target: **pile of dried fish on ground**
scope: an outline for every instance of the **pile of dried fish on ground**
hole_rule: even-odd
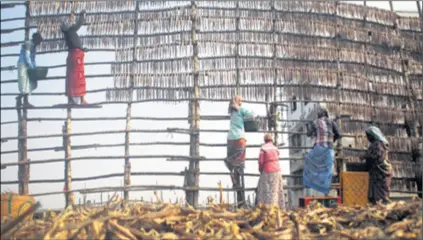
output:
[[[133,204],[123,209],[116,209],[117,203],[102,208],[86,209],[75,209],[69,208],[59,215],[49,214],[43,221],[39,220],[25,222],[18,224],[6,233],[2,231],[2,239],[149,239],[370,239],[374,238],[381,239],[422,239],[422,204],[421,200],[406,202],[394,202],[384,206],[380,205],[371,207],[347,207],[341,206],[334,209],[324,208],[316,201],[306,208],[295,211],[282,212],[276,207],[270,208],[263,206],[248,210],[244,209],[234,212],[226,211],[225,206],[211,205],[205,210],[195,210],[190,207],[183,207],[169,204],[151,205],[144,203]],[[2,219],[2,228],[9,220]]]

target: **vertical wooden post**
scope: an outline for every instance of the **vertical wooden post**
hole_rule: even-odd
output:
[[[423,181],[423,134],[420,138],[419,148],[420,156],[419,162],[420,166],[420,174],[417,174],[417,177],[421,178],[420,183],[418,186],[418,191],[422,191],[422,187],[421,184]],[[418,12],[419,12],[420,22],[421,31],[423,32],[423,15],[422,6],[420,6],[421,1],[416,1]],[[423,52],[421,57],[422,69],[422,78],[423,76]],[[423,34],[421,34],[421,40],[422,50],[423,48]],[[422,197],[422,193],[420,193],[419,196]]]
[[[65,157],[65,193],[65,206],[67,207],[70,205],[74,205],[74,196],[72,192],[68,192],[72,190],[71,164],[71,160],[70,160],[72,156],[71,151],[71,139],[69,135],[70,133],[71,135],[72,123],[72,109],[69,103],[69,98],[68,96],[67,117],[64,126],[64,131]],[[75,19],[75,5],[73,1],[71,1],[71,8],[70,23],[74,25]]]
[[[236,16],[235,31],[236,36],[235,45],[236,43],[235,50],[235,58],[236,78],[236,84],[235,95],[239,95],[241,94],[240,87],[240,79],[239,60],[239,47],[240,31],[239,26],[240,22],[239,11],[239,1],[236,1],[235,18]]]
[[[338,121],[339,129],[342,129],[342,121],[341,117],[342,111],[342,90],[343,86],[342,82],[343,78],[343,71],[341,67],[340,60],[340,56],[339,35],[339,31],[340,25],[338,17],[338,9],[339,1],[337,0],[335,3],[335,7],[334,18],[336,25],[336,32],[335,34],[336,38],[336,42],[337,60],[336,58],[337,66],[337,96],[338,108],[336,112],[336,118]],[[344,160],[342,156],[343,155],[342,146],[341,140],[338,140],[336,147],[336,155],[335,155],[338,179],[339,183],[341,180],[341,173],[344,169]]]
[[[198,204],[199,190],[198,192],[199,182],[199,133],[200,113],[199,100],[198,102],[199,94],[199,69],[198,50],[197,29],[197,7],[195,1],[191,1],[191,22],[192,20],[191,38],[193,46],[193,60],[194,64],[193,75],[193,100],[190,101],[190,108],[191,112],[190,125],[191,132],[190,137],[190,155],[191,159],[189,165],[189,171],[187,179],[188,186],[196,190],[191,189],[186,191],[186,198],[188,203],[193,206],[197,206]]]
[[[25,95],[21,95],[16,98],[17,102],[16,101],[16,106],[18,114],[18,119],[19,123],[18,130],[18,135],[20,138],[18,141],[18,161],[21,162],[29,161],[27,153],[27,110],[28,96],[26,93]],[[19,192],[19,194],[24,195],[28,194],[29,171],[30,165],[28,164],[18,165]],[[30,30],[29,26],[30,20],[30,4],[28,0],[25,3],[26,10],[25,17],[25,42],[30,40],[29,36]]]
[[[124,205],[126,205],[129,199],[129,192],[127,188],[131,185],[131,170],[130,153],[129,149],[130,145],[131,115],[133,96],[133,92],[135,72],[137,61],[137,54],[136,48],[137,50],[138,36],[138,19],[139,5],[139,1],[136,1],[136,7],[134,15],[134,27],[133,46],[131,70],[130,80],[129,99],[127,107],[126,116],[126,121],[125,144],[125,154],[124,177]]]
[[[274,126],[274,142],[275,146],[278,146],[278,132],[277,134],[278,128],[278,123],[277,104],[276,106],[277,99],[277,95],[278,91],[277,86],[277,56],[276,51],[277,51],[276,47],[277,42],[276,25],[276,17],[275,2],[274,0],[271,2],[272,20],[272,26],[273,46],[273,57],[272,66],[274,74],[273,99],[273,103],[272,103],[275,108],[275,115],[273,116]],[[272,109],[272,104],[271,107]]]
[[[368,51],[368,42],[370,43],[372,40],[372,32],[368,30],[367,40],[364,44],[363,48],[364,56],[364,66],[365,78],[367,82],[368,90],[368,100],[370,104],[371,108],[371,124],[375,124],[376,123],[376,119],[375,112],[373,92],[371,90],[372,83],[373,79],[369,79],[368,57],[367,59]],[[365,8],[365,12],[363,20],[364,20],[363,27],[365,29],[367,29],[368,25],[367,24],[367,16],[369,9]],[[363,5],[366,7],[367,5],[367,1],[363,1]]]

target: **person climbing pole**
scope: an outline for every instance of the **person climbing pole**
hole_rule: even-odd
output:
[[[83,10],[75,24],[70,24],[67,22],[63,22],[61,26],[61,31],[63,32],[67,48],[68,48],[68,55],[66,65],[66,95],[68,98],[68,104],[88,104],[85,98],[86,92],[86,83],[84,65],[84,61],[85,53],[87,49],[83,47],[79,36],[77,32],[85,22],[86,12]]]
[[[17,63],[18,73],[18,85],[19,91],[21,95],[20,97],[30,95],[37,87],[37,79],[31,79],[29,75],[29,70],[36,70],[36,47],[41,43],[43,39],[40,33],[37,32],[32,35],[32,39],[23,43],[21,47],[19,58]],[[24,106],[29,107],[34,107],[29,103],[28,98],[25,98]]]

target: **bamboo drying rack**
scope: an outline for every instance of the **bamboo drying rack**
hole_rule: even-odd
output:
[[[181,1],[172,6],[165,2],[124,1],[65,1],[60,5],[39,1],[28,1],[24,3],[2,4],[2,9],[24,5],[27,11],[24,18],[1,19],[1,23],[25,19],[24,27],[0,30],[2,35],[25,29],[25,41],[29,39],[29,30],[37,26],[45,39],[36,54],[48,54],[66,51],[58,23],[68,18],[72,13],[87,9],[87,35],[82,37],[83,44],[92,52],[115,52],[115,62],[88,62],[85,66],[111,65],[111,74],[86,75],[86,79],[114,78],[115,88],[87,90],[87,94],[104,92],[107,100],[93,104],[126,104],[126,117],[72,118],[71,109],[67,106],[67,118],[28,118],[27,110],[63,109],[63,106],[39,106],[29,109],[22,105],[22,98],[18,96],[15,106],[1,106],[1,111],[17,110],[19,120],[0,123],[19,125],[18,137],[2,137],[1,142],[18,140],[18,150],[2,151],[3,154],[19,153],[19,162],[2,164],[2,169],[11,166],[19,166],[18,181],[3,181],[2,184],[19,184],[20,194],[28,194],[28,183],[48,183],[64,181],[59,179],[29,180],[29,165],[64,161],[67,170],[65,179],[67,204],[75,204],[71,193],[83,191],[72,189],[71,182],[124,176],[124,200],[129,202],[129,191],[156,188],[152,186],[132,186],[131,176],[152,175],[186,176],[186,186],[161,186],[160,189],[178,189],[186,191],[187,202],[198,206],[198,191],[214,191],[213,188],[200,188],[199,178],[201,174],[220,175],[227,173],[200,172],[200,161],[223,161],[223,158],[209,158],[201,156],[199,146],[225,147],[226,144],[207,144],[199,142],[201,132],[226,132],[227,129],[200,129],[200,120],[228,121],[228,116],[200,116],[200,101],[227,101],[235,94],[241,94],[246,102],[266,105],[266,109],[273,104],[281,106],[294,102],[326,103],[329,111],[334,113],[339,120],[342,115],[351,115],[350,119],[342,120],[341,128],[344,137],[356,138],[371,124],[376,124],[386,133],[391,143],[390,158],[399,168],[404,161],[414,166],[419,162],[409,162],[411,150],[418,148],[418,127],[423,125],[422,94],[421,88],[423,53],[421,6],[416,1],[421,18],[401,17],[394,13],[391,1],[391,12],[365,6],[348,4],[339,2],[301,1],[214,2],[214,6],[204,1]],[[71,157],[71,136],[99,135],[112,133],[125,133],[124,143],[72,146],[73,150],[118,146],[126,147],[124,156]],[[155,118],[132,115],[132,105],[145,102],[189,102],[189,113],[187,118]],[[88,159],[125,160],[124,174],[120,173],[82,178],[72,178],[71,162]],[[131,172],[131,158],[166,158],[170,161],[189,161],[188,171],[165,173]],[[189,156],[155,155],[130,155],[129,146],[155,145],[190,145]],[[76,121],[100,121],[104,120],[126,120],[125,130],[78,133],[71,133],[71,122]],[[150,132],[167,132],[190,135],[190,142],[164,142],[136,143],[130,141],[130,133],[145,133]],[[27,136],[27,123],[35,121],[66,121],[61,134]],[[141,120],[176,121],[189,121],[190,129],[133,129],[130,122]],[[64,137],[64,146],[45,148],[28,148],[27,139]],[[367,142],[359,140],[355,147],[338,148],[338,156],[347,161],[357,161]],[[46,151],[65,151],[65,159],[29,160],[27,152]],[[302,134],[306,133],[276,128],[262,132],[272,132],[276,139],[279,134]],[[406,184],[413,179],[413,173],[407,173],[405,177],[394,173],[394,181]],[[63,96],[64,92],[37,92],[31,94],[37,96]],[[411,122],[412,132],[408,137],[402,129],[406,121]],[[2,48],[21,45],[21,41],[0,43]],[[282,119],[276,125],[308,121]],[[64,76],[53,76],[41,81],[63,81]],[[16,66],[1,66],[1,71],[15,70]],[[2,80],[1,84],[16,84],[16,79]],[[279,146],[280,149],[310,149],[306,147],[293,147]],[[33,196],[64,194],[60,191],[56,193],[40,193]],[[17,57],[19,54],[9,53],[0,57]],[[17,96],[17,93],[2,93],[1,96]],[[287,157],[279,160],[303,160],[299,158]],[[63,63],[48,68],[64,68]],[[288,186],[287,189],[297,189],[303,186]],[[288,179],[302,176],[285,175]],[[245,174],[249,177],[258,177],[253,174]],[[407,192],[398,187],[397,192]],[[247,145],[252,148],[259,145]]]

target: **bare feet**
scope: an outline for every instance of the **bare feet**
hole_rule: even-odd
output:
[[[77,105],[73,100],[72,98],[68,98],[68,105]]]
[[[81,97],[81,104],[85,105],[88,104],[88,103],[85,98],[85,96]]]
[[[23,107],[26,108],[33,108],[34,106],[33,105],[29,103],[27,103],[23,104]]]

